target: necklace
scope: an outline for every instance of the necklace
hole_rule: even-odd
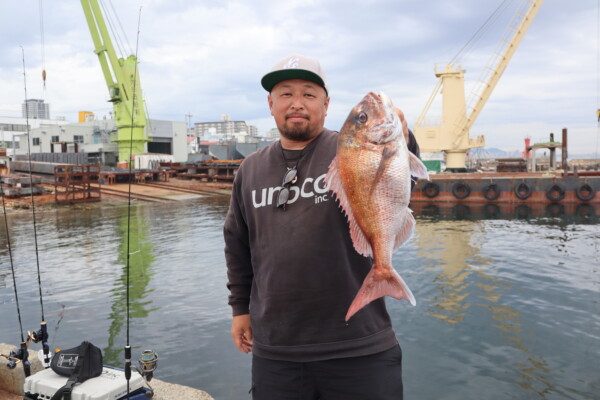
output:
[[[299,157],[295,161],[295,165],[290,168],[289,165],[289,161],[285,155],[285,151],[281,145],[282,154],[287,170],[284,175],[280,190],[278,195],[276,204],[277,208],[281,207],[284,211],[289,198],[291,186],[296,183],[297,179],[297,169],[298,165],[304,154],[304,149],[301,150]]]
[[[289,160],[286,156],[283,147],[280,142],[282,155],[287,169],[286,174],[284,178],[284,183],[289,183],[294,185],[297,180],[297,169],[298,165],[304,154],[306,147],[301,150],[298,158],[294,160]],[[293,167],[289,167],[290,161],[296,161]],[[285,179],[286,176],[289,179]]]

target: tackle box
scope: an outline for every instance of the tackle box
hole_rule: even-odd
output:
[[[127,398],[127,384],[124,371],[120,369],[104,366],[101,375],[97,377],[88,379],[82,383],[77,383],[73,388],[71,395],[71,400],[118,400]],[[50,400],[57,390],[64,386],[69,378],[56,374],[52,369],[48,368],[26,378],[24,385],[24,400]],[[144,380],[140,374],[132,370],[131,378],[129,382],[129,400],[138,400],[147,399],[145,395]]]

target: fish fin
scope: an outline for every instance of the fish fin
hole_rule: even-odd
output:
[[[405,222],[402,227],[400,231],[397,233],[393,249],[397,249],[401,245],[407,241],[412,237],[416,223],[411,210],[407,208],[406,211]]]
[[[343,186],[343,182],[339,172],[339,165],[337,157],[335,157],[330,164],[325,180],[328,185],[330,190],[335,194],[340,206],[347,218],[349,225],[350,233],[354,248],[358,253],[366,257],[372,256],[372,249],[370,244],[356,221],[345,190]]]
[[[370,257],[373,253],[371,245],[356,221],[353,215],[349,214],[347,216],[349,221],[351,237],[353,244],[355,250],[361,255],[366,257]]]
[[[430,180],[429,177],[426,166],[422,162],[417,156],[408,151],[409,157],[410,174],[415,177]]]
[[[403,298],[410,302],[411,305],[415,306],[416,302],[412,293],[400,275],[390,266],[390,273],[385,277],[378,277],[379,274],[375,265],[366,277],[358,293],[349,308],[345,317],[345,321],[348,321],[351,317],[368,304],[374,300],[387,295],[400,300]]]

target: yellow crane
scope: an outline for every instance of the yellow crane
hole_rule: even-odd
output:
[[[493,57],[480,79],[478,88],[474,93],[473,100],[468,108],[465,100],[464,79],[464,71],[460,65],[451,62],[441,68],[436,67],[435,76],[439,78],[437,84],[424,109],[415,122],[414,132],[422,152],[445,152],[446,170],[458,172],[466,171],[466,153],[471,149],[485,146],[484,136],[470,137],[470,130],[483,108],[511,59],[542,4],[544,0],[525,0],[529,5],[511,39],[507,41],[502,51]],[[427,114],[437,95],[441,90],[442,96],[442,113],[441,124],[435,124],[428,120]],[[517,12],[514,18],[520,18]]]

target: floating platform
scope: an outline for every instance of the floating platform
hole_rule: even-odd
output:
[[[587,171],[586,172],[565,174],[559,173],[469,173],[443,173],[430,175],[430,181],[419,180],[413,189],[411,197],[411,203],[423,202],[428,203],[441,203],[448,202],[457,203],[526,203],[589,203],[600,204],[600,171]]]

